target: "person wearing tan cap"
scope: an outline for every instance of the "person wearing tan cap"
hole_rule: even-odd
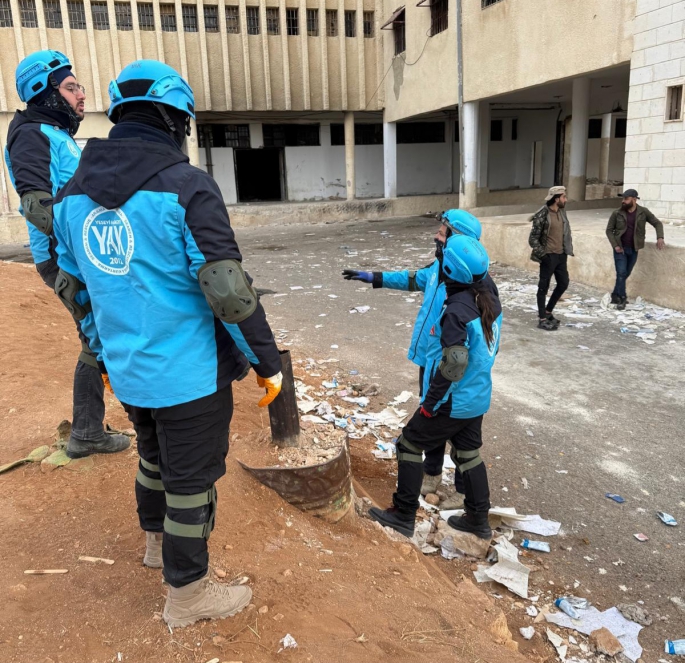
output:
[[[558,329],[560,321],[553,316],[553,309],[569,285],[569,276],[567,266],[567,256],[573,256],[571,229],[564,209],[567,199],[565,186],[555,186],[550,188],[545,199],[545,205],[531,217],[532,227],[529,238],[529,244],[532,248],[531,260],[540,263],[540,277],[538,286],[537,299],[539,314],[538,328],[549,331]],[[548,302],[545,304],[552,276],[555,277],[556,285]]]

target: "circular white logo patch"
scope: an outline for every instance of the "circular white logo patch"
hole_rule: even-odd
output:
[[[76,145],[71,141],[67,141],[67,146],[72,155],[76,158],[80,158],[80,151],[77,145]]]
[[[112,275],[124,275],[128,273],[130,261],[134,250],[134,236],[129,220],[121,209],[108,210],[102,206],[92,211],[85,220],[82,237],[84,248],[89,259],[98,269]]]

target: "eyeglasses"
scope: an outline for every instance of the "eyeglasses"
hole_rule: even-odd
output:
[[[64,85],[63,89],[75,95],[80,91],[84,95],[86,94],[86,90],[84,86],[80,84],[69,84],[65,86]]]

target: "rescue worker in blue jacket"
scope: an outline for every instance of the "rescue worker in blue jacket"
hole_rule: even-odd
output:
[[[426,351],[431,331],[441,314],[445,298],[445,283],[440,267],[446,240],[453,235],[465,235],[480,241],[482,232],[481,224],[477,218],[465,210],[450,209],[440,215],[441,224],[434,238],[436,246],[436,260],[425,267],[416,271],[405,270],[390,272],[362,272],[354,270],[344,270],[343,275],[346,280],[356,280],[372,284],[374,288],[382,287],[410,291],[420,290],[424,293],[422,305],[417,315],[408,352],[408,359],[419,366],[419,392],[422,396]],[[424,476],[421,489],[421,494],[435,493],[442,482],[442,473],[446,443],[424,454]],[[442,509],[455,509],[463,507],[464,493],[464,484],[458,469],[455,469],[455,492],[447,496],[440,504]],[[485,282],[497,297],[498,292],[494,282],[488,274]]]
[[[480,454],[482,443],[482,420],[490,405],[492,388],[491,371],[499,346],[502,312],[499,299],[485,283],[489,259],[484,247],[474,239],[463,235],[448,238],[441,267],[445,278],[446,298],[441,315],[433,330],[426,348],[426,362],[421,406],[403,429],[397,441],[398,483],[391,508],[384,510],[374,507],[369,512],[371,518],[409,537],[413,535],[423,474],[422,455],[449,440],[452,447],[451,454],[462,475],[465,489],[465,514],[458,518],[450,517],[448,525],[487,540],[492,536],[488,522],[489,490],[486,469]]]
[[[21,200],[21,210],[27,221],[31,251],[38,272],[45,283],[54,290],[57,269],[52,212],[53,198],[72,176],[77,167],[82,152],[73,139],[84,116],[85,90],[75,79],[68,57],[57,51],[45,50],[31,54],[20,62],[16,71],[16,87],[20,100],[28,104],[26,109],[17,111],[9,127],[5,157],[11,180]],[[131,446],[127,436],[105,433],[103,422],[105,414],[104,387],[96,359],[81,334],[82,350],[74,373],[72,431],[66,450],[68,457],[77,458],[96,453],[111,453],[121,451]]]
[[[266,407],[281,391],[281,357],[250,277],[242,270],[242,259],[219,188],[207,173],[190,165],[181,149],[195,116],[193,91],[175,69],[159,61],[141,60],[128,65],[109,86],[111,131],[108,140],[90,140],[74,176],[56,198],[55,215],[59,272],[55,291],[69,309],[80,321],[136,431],[140,462],[135,487],[140,524],[146,535],[145,565],[162,568],[168,591],[163,617],[171,627],[182,627],[204,618],[223,618],[237,613],[250,603],[250,588],[218,585],[208,578],[208,539],[215,522],[217,498],[215,483],[224,474],[233,404],[232,383],[254,368],[258,383],[268,391],[258,404]]]

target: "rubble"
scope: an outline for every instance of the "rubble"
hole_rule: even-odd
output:
[[[590,642],[597,653],[610,656],[614,656],[623,651],[623,647],[616,637],[606,627],[602,627],[590,633]]]

